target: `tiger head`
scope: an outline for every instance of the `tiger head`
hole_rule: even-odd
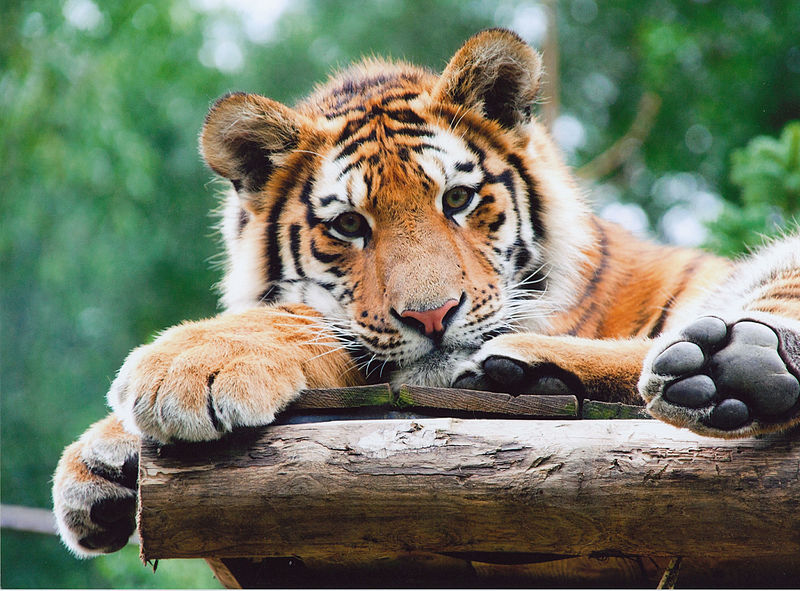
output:
[[[587,248],[586,207],[542,125],[531,114],[542,71],[539,55],[511,31],[495,29],[474,35],[455,55],[440,76],[408,64],[370,59],[338,74],[293,108],[258,95],[237,93],[224,96],[211,107],[202,132],[201,148],[208,166],[232,183],[223,226],[229,264],[222,284],[223,302],[228,309],[241,309],[263,303],[305,303],[323,314],[327,327],[340,337],[370,380],[448,385],[453,367],[491,337],[509,330],[546,330],[549,316],[568,303]]]

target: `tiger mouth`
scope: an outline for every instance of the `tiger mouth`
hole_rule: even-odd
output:
[[[436,339],[428,339],[426,348],[409,346],[390,350],[377,350],[370,346],[361,338],[357,336],[358,344],[351,351],[352,356],[370,384],[390,380],[393,375],[399,372],[410,372],[414,375],[423,376],[432,373],[441,372],[473,354],[488,340],[512,330],[506,326],[496,326],[479,332],[468,334],[466,339],[456,340],[452,338]],[[424,384],[427,380],[419,376],[418,383]]]

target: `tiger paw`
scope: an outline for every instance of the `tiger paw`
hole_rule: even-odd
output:
[[[506,355],[489,355],[483,358],[474,359],[461,367],[452,383],[453,387],[465,389],[507,393],[515,395],[526,394],[555,395],[560,394],[571,394],[581,389],[580,382],[577,377],[551,363],[529,363]]]
[[[665,337],[648,355],[639,384],[640,392],[648,404],[648,411],[654,416],[672,424],[687,427],[701,434],[725,437],[738,437],[785,429],[800,420],[800,384],[798,368],[800,361],[800,335],[779,325],[770,318],[752,319],[745,318],[728,323],[715,316],[705,316],[688,325],[675,337]]]
[[[356,384],[357,374],[349,356],[333,337],[328,337],[317,322],[312,309],[301,306],[261,308],[235,314],[224,314],[211,319],[179,325],[168,330],[152,343],[135,349],[127,358],[112,385],[108,395],[111,406],[129,431],[146,435],[160,442],[216,440],[236,428],[266,425],[305,388],[342,387]]]
[[[306,383],[300,362],[285,354],[267,335],[263,338],[245,333],[237,337],[225,334],[225,328],[212,320],[173,327],[152,343],[135,349],[125,361],[109,391],[109,402],[128,429],[151,437],[160,442],[216,440],[237,427],[266,425],[272,422],[276,413],[299,393]]]
[[[99,554],[114,552],[124,547],[135,528],[136,492],[138,473],[138,458],[139,438],[125,432],[117,419],[112,416],[94,425],[75,443],[66,448],[60,460],[54,477],[53,494],[54,513],[59,533],[65,545],[78,556],[84,558]]]

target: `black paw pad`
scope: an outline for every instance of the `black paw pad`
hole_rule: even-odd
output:
[[[483,364],[484,371],[489,378],[497,383],[512,387],[518,386],[525,378],[525,366],[520,362],[507,357],[495,356],[491,356],[486,359]]]
[[[703,317],[685,328],[680,335],[685,339],[670,346],[654,359],[652,368],[655,373],[674,378],[663,389],[663,398],[672,404],[689,409],[709,409],[707,421],[713,427],[723,430],[739,429],[755,419],[766,421],[779,421],[789,417],[797,410],[800,393],[800,382],[790,371],[779,353],[780,341],[777,332],[763,323],[743,319],[727,328],[721,319],[714,317]]]
[[[682,406],[690,408],[700,408],[708,405],[717,393],[715,382],[709,376],[700,374],[670,384],[664,391],[664,398],[673,403]]]
[[[526,394],[555,395],[562,394],[575,394],[582,391],[582,385],[576,376],[551,363],[530,364],[504,356],[494,355],[486,358],[481,365],[480,371],[464,373],[454,381],[453,387],[507,393],[515,395]]]
[[[113,553],[123,548],[127,543],[131,533],[126,534],[105,531],[92,534],[83,538],[78,541],[79,545],[89,550],[97,550],[106,553]]]
[[[715,354],[711,360],[710,369],[719,389],[736,394],[749,405],[754,413],[759,416],[775,416],[784,413],[794,406],[800,394],[800,383],[788,370],[777,350],[778,338],[774,331],[762,324],[744,321],[732,326],[730,344]]]
[[[488,383],[484,376],[472,372],[468,372],[461,375],[453,382],[452,386],[455,388],[471,390],[475,390],[490,391]]]
[[[678,375],[699,370],[703,366],[705,359],[702,349],[697,344],[687,341],[681,341],[672,345],[659,355],[656,358],[653,364],[653,370],[657,373],[663,375]]]
[[[136,501],[135,497],[125,497],[123,498],[106,498],[94,504],[90,511],[90,517],[92,522],[105,528],[115,528],[123,526],[131,525],[130,532],[135,524],[135,520],[134,516],[136,507]]]
[[[717,405],[712,410],[709,418],[711,425],[723,430],[732,430],[740,427],[744,425],[749,421],[750,417],[749,409],[745,403],[739,400],[730,398],[722,401]]]
[[[135,497],[126,497],[122,498],[106,498],[94,504],[90,511],[90,519],[98,530],[80,539],[77,543],[89,550],[95,550],[107,553],[114,552],[122,548],[126,543],[135,529],[135,517],[136,501]]]
[[[699,319],[688,326],[681,333],[684,338],[703,347],[716,347],[721,345],[727,340],[727,327],[725,323],[722,319],[711,316],[707,316]]]

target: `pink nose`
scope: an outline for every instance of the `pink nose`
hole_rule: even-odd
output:
[[[405,310],[400,315],[401,318],[411,318],[417,321],[423,325],[425,335],[430,336],[436,333],[440,333],[444,331],[443,321],[448,312],[459,304],[458,300],[452,299],[446,302],[440,307],[430,310],[421,311],[411,310]]]

